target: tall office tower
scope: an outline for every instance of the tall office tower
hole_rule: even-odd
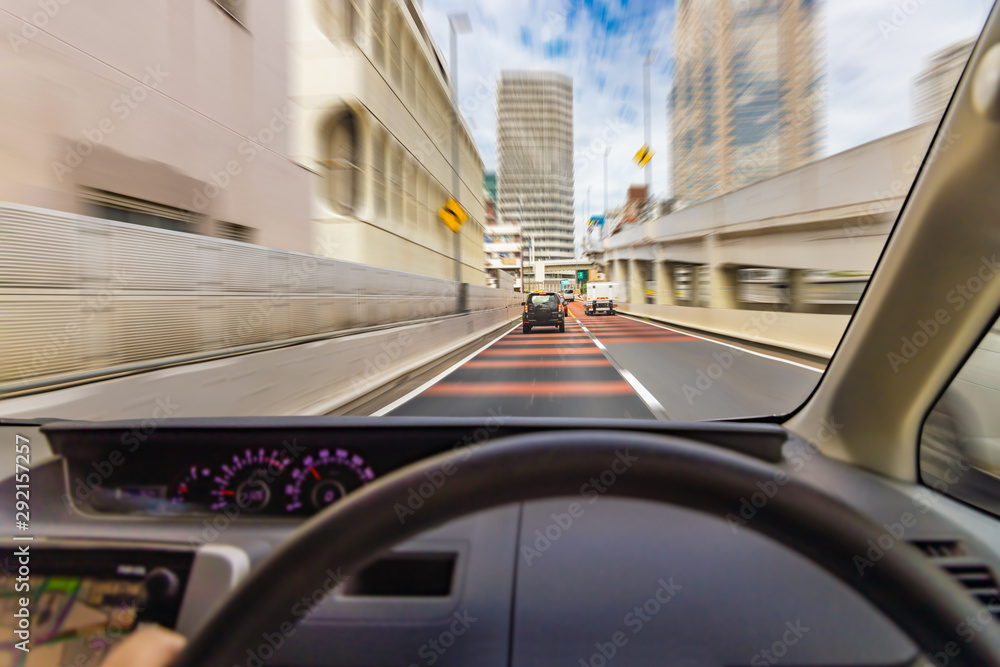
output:
[[[668,112],[671,118],[673,187],[677,197],[684,205],[701,201],[806,164],[820,156],[823,132],[822,69],[818,3],[811,0],[686,0],[679,4],[674,30],[675,72]]]
[[[498,202],[501,219],[520,222],[524,243],[530,244],[536,261],[574,258],[573,90],[571,77],[552,72],[505,71],[500,74],[497,96]]]
[[[955,90],[959,78],[977,41],[973,38],[953,44],[932,54],[928,59],[927,65],[918,75],[914,81],[913,92],[913,111],[914,119],[917,124],[932,121],[938,121],[943,114]]]

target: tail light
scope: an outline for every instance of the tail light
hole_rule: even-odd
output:
[[[564,307],[561,303],[558,307],[558,310],[559,314],[563,314],[564,312]]]
[[[524,306],[524,311],[526,314],[528,310],[528,306],[526,303]]]

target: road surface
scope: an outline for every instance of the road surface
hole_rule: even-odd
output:
[[[395,416],[488,416],[492,415],[659,419],[686,421],[788,413],[806,399],[820,377],[820,371],[807,365],[687,334],[663,326],[620,316],[584,316],[582,303],[573,302],[566,320],[565,334],[545,327],[524,335],[519,324],[492,343],[378,412]]]

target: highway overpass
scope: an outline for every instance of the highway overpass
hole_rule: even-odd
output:
[[[754,340],[820,356],[829,356],[839,341],[855,302],[881,252],[892,225],[927,150],[934,131],[933,125],[922,125],[877,140],[702,203],[648,221],[627,226],[588,251],[588,258],[607,274],[607,279],[624,283],[624,311],[706,331]]]

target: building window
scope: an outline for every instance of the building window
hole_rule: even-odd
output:
[[[256,230],[251,227],[234,223],[220,221],[216,221],[215,225],[216,237],[247,243],[253,243],[255,238]]]
[[[408,158],[406,164],[406,176],[405,180],[406,202],[406,220],[407,224],[415,224],[417,220],[417,189],[416,184],[417,168],[413,160]]]
[[[79,198],[83,202],[86,213],[91,216],[125,223],[189,233],[198,233],[200,217],[194,212],[99,189],[83,188],[79,193]]]
[[[376,216],[380,217],[384,217],[386,213],[387,203],[386,182],[385,165],[386,161],[385,157],[386,145],[384,133],[380,130],[376,130],[373,142],[373,155],[372,166]]]
[[[401,39],[402,38],[401,29],[404,25],[399,16],[398,12],[393,11],[390,15],[391,17],[388,35],[390,52],[389,56],[391,77],[392,82],[397,86],[401,86],[402,72]]]
[[[424,227],[428,218],[427,212],[429,204],[428,203],[429,196],[428,187],[428,176],[426,171],[421,168],[418,176],[417,191],[417,204],[418,228]]]
[[[372,8],[372,14],[371,29],[373,40],[372,46],[374,58],[377,65],[384,66],[385,52],[384,9],[384,0],[373,0],[371,4]]]
[[[345,26],[349,36],[360,48],[364,49],[366,32],[365,27],[364,15],[359,6],[359,0],[339,0],[345,3],[345,12],[349,17],[349,21]]]
[[[400,223],[403,215],[403,185],[402,162],[402,155],[401,150],[397,148],[393,152],[390,162],[390,196],[391,200],[390,215],[391,221],[395,223]]]
[[[338,214],[345,215],[352,215],[361,199],[361,180],[358,173],[359,153],[357,124],[353,112],[343,111],[330,125],[327,134],[328,158],[322,162],[328,169],[328,193],[331,205]]]
[[[444,202],[444,200],[438,201],[439,183],[428,173],[428,186],[426,191],[427,203],[427,217],[429,229],[433,230],[438,221],[437,211]]]
[[[352,0],[313,0],[318,24],[325,35],[332,42],[340,42],[352,39],[353,31],[358,20],[355,14],[356,10]]]
[[[405,76],[405,97],[407,102],[411,105],[416,105],[416,79],[415,62],[417,58],[417,46],[411,39],[407,38],[405,43],[406,47],[404,60],[406,69]],[[411,107],[412,112],[416,110]]]
[[[418,86],[418,108],[419,118],[422,123],[426,121],[427,117],[428,96],[427,91],[427,87],[430,83],[430,74],[425,64],[421,60],[418,64],[417,82]]]

